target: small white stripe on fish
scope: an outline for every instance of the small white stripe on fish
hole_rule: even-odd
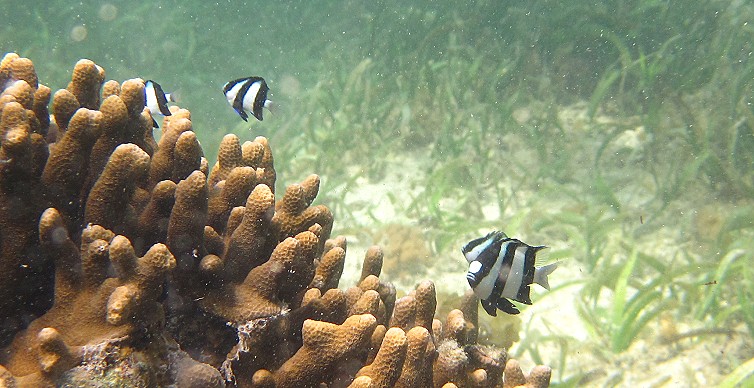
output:
[[[525,255],[527,248],[524,244],[515,248],[510,270],[505,281],[505,286],[501,294],[502,297],[513,299],[517,299],[518,292],[522,284],[525,264]]]
[[[507,268],[503,268],[505,254],[509,243],[503,243],[492,267],[476,288],[474,290],[481,299],[486,299],[490,297],[497,281],[502,272],[506,272]],[[489,247],[495,242],[490,238],[489,243],[479,244]]]
[[[243,85],[243,83],[236,83],[226,94],[226,98],[228,102],[232,105],[239,91]]]
[[[473,290],[481,299],[485,299],[489,298],[492,292],[497,278],[495,268],[498,268],[497,262],[492,271],[480,281],[478,285]]]
[[[465,257],[469,263],[470,262],[477,260],[478,256],[495,242],[493,239],[487,239],[487,240],[473,248],[473,249],[465,254]]]
[[[261,82],[253,82],[250,86],[247,92],[243,98],[243,107],[248,110],[254,113],[254,108],[257,97],[261,86]],[[251,82],[250,80],[246,82]]]

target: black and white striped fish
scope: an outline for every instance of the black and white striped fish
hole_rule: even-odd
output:
[[[165,116],[170,116],[171,113],[168,107],[168,102],[175,102],[173,95],[164,93],[161,86],[157,83],[151,80],[147,80],[145,83],[144,94],[145,92],[145,106],[149,109],[152,116],[158,115]],[[153,116],[153,128],[159,128],[159,127]]]
[[[272,102],[266,98],[269,91],[266,81],[262,77],[253,76],[237,79],[226,83],[223,88],[223,92],[228,102],[244,121],[248,121],[248,115],[246,111],[249,111],[259,121],[263,121],[263,108],[270,109]]]
[[[469,263],[469,267],[466,277],[475,294],[481,299],[481,303],[485,311],[492,316],[496,316],[496,310],[499,309],[509,314],[517,314],[520,312],[509,299],[531,305],[530,292],[530,284],[537,283],[549,290],[547,276],[556,269],[557,263],[539,267],[535,267],[536,253],[546,246],[530,246],[519,240],[510,238],[502,232],[494,231],[483,237],[472,240],[462,248],[462,252]]]

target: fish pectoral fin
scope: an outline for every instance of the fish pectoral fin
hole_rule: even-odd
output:
[[[281,115],[284,111],[284,107],[280,104],[276,102],[274,102],[270,100],[266,100],[263,106],[266,109],[274,116],[276,116]]]

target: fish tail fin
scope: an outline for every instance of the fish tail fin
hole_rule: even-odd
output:
[[[273,116],[281,113],[281,107],[279,103],[274,102],[270,100],[266,100],[264,104],[264,108],[266,108]]]
[[[558,264],[557,262],[541,267],[535,269],[534,278],[534,282],[549,290],[550,288],[547,276],[553,272],[557,268]]]
[[[181,99],[182,92],[179,90],[177,90],[170,93],[165,94],[167,102],[173,102],[175,103],[180,101]]]

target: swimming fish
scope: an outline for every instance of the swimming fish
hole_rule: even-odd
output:
[[[145,83],[144,94],[145,92],[145,106],[149,109],[151,114],[154,115],[170,116],[172,114],[167,106],[168,102],[175,102],[173,95],[164,93],[161,86],[157,83],[151,80],[147,80]],[[153,126],[155,128],[160,128],[153,116]]]
[[[247,109],[259,121],[263,121],[263,108],[270,109],[272,102],[266,98],[269,91],[266,81],[263,78],[256,76],[237,79],[226,83],[223,88],[223,92],[228,102],[244,121],[248,121]]]
[[[481,303],[485,311],[492,316],[496,316],[497,308],[513,316],[520,312],[508,298],[531,306],[530,291],[530,284],[537,283],[549,290],[549,285],[547,276],[556,269],[557,263],[550,264],[542,267],[535,267],[536,253],[546,246],[531,246],[519,240],[510,238],[504,232],[494,231],[481,238],[474,239],[462,247],[462,252],[469,263],[469,267],[466,277],[475,294],[481,299]]]

